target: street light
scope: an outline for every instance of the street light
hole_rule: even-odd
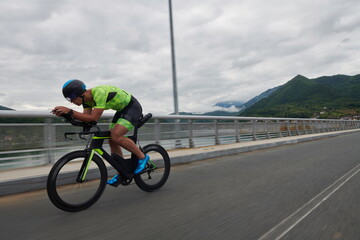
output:
[[[174,111],[175,115],[179,115],[178,99],[177,88],[176,69],[175,56],[174,37],[172,13],[172,4],[171,0],[169,0],[169,8],[170,28],[170,35],[171,45],[172,63],[172,67],[173,87],[174,107]],[[181,143],[180,139],[178,139],[180,131],[180,125],[179,127],[180,122],[178,118],[176,121],[175,119],[175,138],[176,136],[175,147],[177,148],[181,148]]]
[[[172,64],[172,70],[173,84],[173,88],[174,106],[174,111],[177,116],[179,114],[178,99],[177,88],[176,69],[175,56],[174,37],[173,28],[172,9],[172,4],[171,0],[169,0],[169,8],[170,26],[170,32],[171,46]]]

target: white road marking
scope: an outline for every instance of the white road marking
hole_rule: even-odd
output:
[[[299,223],[324,202],[347,182],[360,171],[360,163],[351,170],[336,181],[300,208],[269,231],[257,240],[279,240],[285,235]]]

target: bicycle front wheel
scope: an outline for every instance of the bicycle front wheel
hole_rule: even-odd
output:
[[[85,151],[76,151],[68,154],[59,159],[52,168],[49,174],[47,182],[47,192],[50,199],[53,204],[60,209],[65,211],[74,212],[83,210],[93,205],[101,196],[106,186],[107,176],[107,170],[105,165],[98,155],[93,155],[92,161],[90,162],[85,178],[80,181],[78,178],[80,171],[85,167],[82,167],[84,161],[88,157],[89,153]]]
[[[143,148],[144,153],[150,155],[150,160],[147,164],[146,168],[139,174],[135,175],[134,178],[136,185],[141,189],[145,191],[150,192],[155,191],[161,188],[165,183],[169,177],[171,164],[170,163],[170,159],[165,149],[159,145],[155,144],[150,144]]]

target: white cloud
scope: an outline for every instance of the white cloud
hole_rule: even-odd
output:
[[[141,102],[145,110],[157,113],[169,113],[173,111],[168,2],[157,0],[114,1],[110,0],[103,2],[92,0],[67,1],[23,0],[5,0],[0,2],[0,77],[1,87],[0,104],[20,110],[49,109],[56,105],[66,104],[61,95],[61,86],[68,79],[77,78],[83,80],[90,87],[102,84],[116,85],[133,93]],[[211,111],[216,102],[226,100],[247,100],[268,89],[284,83],[299,73],[308,77],[338,74],[358,75],[360,24],[360,2],[348,0],[319,1],[301,0],[290,1],[280,0],[269,1],[259,0],[230,1],[212,0],[173,0],[173,12],[180,111],[197,112]]]

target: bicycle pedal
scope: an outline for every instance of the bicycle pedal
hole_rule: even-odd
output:
[[[119,181],[118,181],[112,185],[115,187],[118,187],[121,183],[120,179]]]
[[[129,185],[132,181],[133,180],[123,180],[119,183],[124,186],[125,186]]]
[[[107,184],[113,187],[118,187],[121,183],[120,179],[119,181],[115,182],[117,183],[109,184],[109,183]]]

